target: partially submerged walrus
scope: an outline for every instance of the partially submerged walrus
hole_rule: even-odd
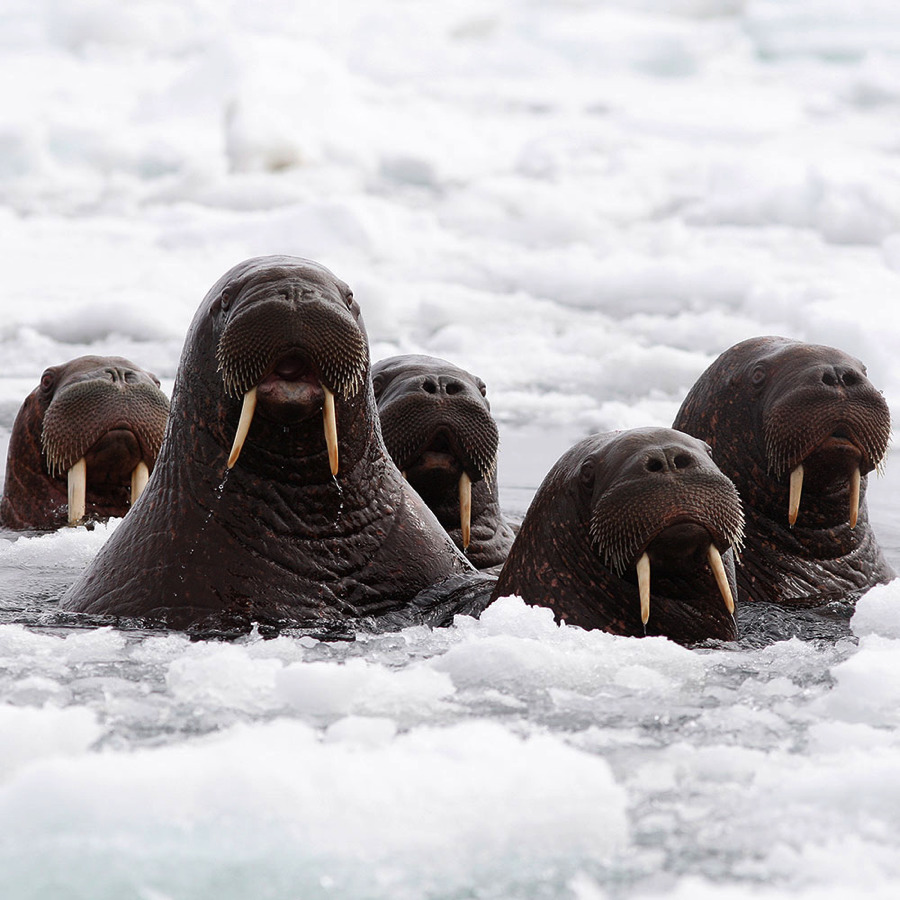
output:
[[[513,530],[500,511],[496,474],[499,434],[486,397],[486,386],[481,379],[443,359],[420,355],[406,355],[386,358],[372,365],[372,378],[385,444],[395,463],[434,513],[459,548],[478,569],[487,569],[503,563],[515,538]]]
[[[740,500],[732,482],[714,465],[706,443],[667,428],[643,428],[588,436],[564,453],[544,480],[528,510],[491,598],[516,594],[528,603],[551,608],[558,621],[622,635],[664,635],[683,644],[711,638],[733,640],[736,636],[734,613],[734,552],[740,548],[743,523]]]
[[[369,372],[369,347],[358,305],[349,287],[318,263],[293,257],[279,256],[250,259],[232,268],[209,291],[191,324],[177,375],[168,429],[155,471],[138,507],[126,518],[63,601],[64,608],[81,612],[157,618],[174,628],[219,621],[305,626],[333,622],[369,622],[375,617],[399,614],[419,592],[454,576],[475,574],[418,495],[407,485],[383,446]]]
[[[169,404],[156,376],[121,357],[83,356],[45,370],[37,387],[28,395],[18,413],[11,434],[3,495],[0,505],[0,525],[15,529],[52,529],[89,520],[124,516],[140,495],[155,464],[165,429]]]
[[[735,483],[743,501],[747,523],[738,581],[741,598],[808,606],[843,598],[894,577],[884,558],[869,523],[865,499],[867,475],[883,461],[890,437],[890,413],[882,394],[869,382],[862,362],[837,349],[778,337],[758,337],[741,342],[720,355],[698,380],[685,399],[672,426],[710,443],[716,463]]]

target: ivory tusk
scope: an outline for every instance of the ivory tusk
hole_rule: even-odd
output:
[[[232,468],[238,459],[252,422],[257,402],[257,389],[255,386],[245,393],[238,425],[233,444],[227,463],[228,469]]]
[[[860,494],[861,475],[858,466],[851,475],[850,488],[850,511],[849,522],[851,529],[855,528],[858,518]]]
[[[470,540],[471,512],[471,478],[464,472],[460,475],[459,486],[460,516],[463,548],[467,550]]]
[[[86,460],[82,457],[68,470],[68,524],[75,525],[84,519],[86,508]]]
[[[324,399],[323,415],[325,436],[328,452],[331,472],[334,477],[337,473],[339,464],[338,449],[338,441],[334,397],[333,393],[323,385]]]
[[[646,625],[649,619],[650,607],[650,560],[648,555],[645,551],[636,564],[640,596],[641,618],[643,624]]]
[[[801,463],[791,472],[790,481],[789,509],[788,514],[789,523],[792,527],[797,520],[799,509],[802,489],[804,470]]]
[[[734,601],[731,589],[720,553],[714,544],[710,544],[708,554],[709,563],[722,596],[725,602],[726,607],[731,615],[734,615]]]
[[[149,479],[149,469],[145,462],[140,461],[132,472],[131,481],[131,505],[133,506],[142,493]]]

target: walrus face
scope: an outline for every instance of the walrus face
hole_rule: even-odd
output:
[[[344,402],[357,396],[368,375],[368,344],[358,306],[349,287],[323,267],[308,261],[298,264],[234,271],[218,292],[214,290],[208,313],[215,320],[219,335],[215,353],[226,396],[242,397],[242,408],[227,467],[235,466],[258,410],[258,418],[269,423],[269,431],[296,426],[318,418],[325,437],[332,475],[337,475],[339,460],[337,420],[335,409],[335,394]]]
[[[734,601],[720,554],[730,549],[740,551],[743,531],[743,515],[737,490],[713,463],[709,446],[691,437],[666,429],[635,429],[618,435],[586,457],[580,465],[578,477],[592,544],[602,563],[622,578],[633,572],[639,588],[642,621],[645,626],[650,618],[651,572],[658,591],[666,593],[666,585],[689,580],[708,564],[729,613],[734,613]]]
[[[463,547],[468,547],[471,516],[471,485],[485,479],[490,480],[496,468],[499,433],[490,411],[484,381],[446,361],[426,356],[407,355],[380,361],[372,367],[373,383],[383,435],[388,452],[411,484],[443,521],[442,508],[458,505]]]
[[[840,518],[855,528],[859,511],[861,478],[879,466],[887,450],[890,434],[890,412],[882,395],[872,385],[861,362],[835,348],[784,341],[746,365],[732,380],[759,412],[759,434],[763,436],[765,469],[774,480],[789,485],[787,511],[789,525],[794,526],[800,512],[802,491],[822,502],[818,507],[832,502],[845,510]]]
[[[84,519],[87,509],[97,516],[122,515],[143,491],[160,449],[170,406],[155,376],[120,357],[84,356],[45,370],[40,383],[24,403],[16,423],[11,443],[5,507],[14,508],[9,517],[21,527],[39,527],[50,524],[55,516],[50,508],[39,510],[35,505],[56,503],[56,496],[66,497],[68,522],[73,525]],[[28,490],[33,496],[21,496]]]

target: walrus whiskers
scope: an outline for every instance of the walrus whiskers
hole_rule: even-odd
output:
[[[640,596],[641,618],[643,624],[646,625],[649,619],[650,607],[650,561],[648,553],[644,552],[636,564]]]
[[[83,456],[68,470],[68,523],[75,526],[84,518],[86,509],[86,485],[87,473],[86,461]]]
[[[789,502],[788,518],[790,526],[794,525],[797,519],[799,510],[802,488],[804,472],[803,466],[801,463],[791,472]]]
[[[257,400],[257,389],[255,386],[245,393],[238,425],[233,444],[227,463],[229,470],[237,462],[251,425],[255,411]]]
[[[330,468],[333,476],[337,475],[339,462],[338,449],[338,441],[334,395],[323,383],[324,401],[323,413],[325,438],[328,450]]]
[[[472,485],[470,477],[464,472],[460,475],[459,484],[460,513],[461,525],[461,531],[463,550],[467,549],[470,542],[471,516],[472,504]]]
[[[734,615],[734,601],[724,565],[721,555],[715,545],[711,543],[708,552],[708,560],[721,594],[725,602],[726,607],[731,614]]]
[[[861,473],[858,465],[851,474],[850,485],[850,507],[849,520],[850,528],[854,529],[857,523],[858,517],[860,497],[861,479]]]
[[[131,488],[130,501],[133,506],[146,486],[149,479],[149,469],[145,462],[141,460],[132,472],[131,481]]]

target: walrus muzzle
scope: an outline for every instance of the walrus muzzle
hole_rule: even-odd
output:
[[[651,557],[661,552],[654,542],[670,542],[665,554],[672,556],[672,545],[682,540],[686,556],[691,545],[702,546],[707,563],[729,612],[733,614],[734,601],[720,553],[730,548],[739,554],[743,538],[744,519],[739,495],[732,482],[718,472],[698,471],[690,475],[663,483],[649,482],[631,482],[613,487],[599,498],[592,511],[590,529],[593,544],[604,565],[621,576],[632,566],[636,568],[640,597],[642,622],[646,625],[649,620]],[[688,542],[683,535],[692,532]]]
[[[338,442],[334,395],[347,399],[355,395],[364,381],[368,370],[368,351],[366,339],[351,315],[333,304],[314,299],[291,300],[284,296],[254,302],[229,321],[218,343],[216,356],[227,396],[244,397],[240,418],[228,463],[229,469],[236,463],[253,420],[259,382],[275,370],[280,361],[293,354],[302,354],[315,369],[324,394],[323,421],[332,475],[338,471]]]
[[[85,516],[88,473],[87,456],[108,436],[120,432],[130,435],[135,447],[134,453],[127,456],[138,458],[131,470],[131,503],[136,502],[147,482],[150,470],[160,450],[168,416],[168,403],[156,386],[144,383],[124,384],[92,379],[71,384],[56,395],[45,413],[41,435],[42,449],[49,474],[54,477],[64,472],[68,473],[68,520],[71,525],[80,522]]]
[[[849,486],[849,526],[854,529],[858,519],[861,477],[878,468],[886,453],[890,437],[890,412],[883,396],[873,387],[839,404],[835,404],[832,398],[809,397],[797,392],[772,407],[764,423],[766,458],[769,472],[776,478],[790,472],[788,511],[788,522],[792,527],[798,518],[804,481],[814,480],[822,484],[846,480]]]

